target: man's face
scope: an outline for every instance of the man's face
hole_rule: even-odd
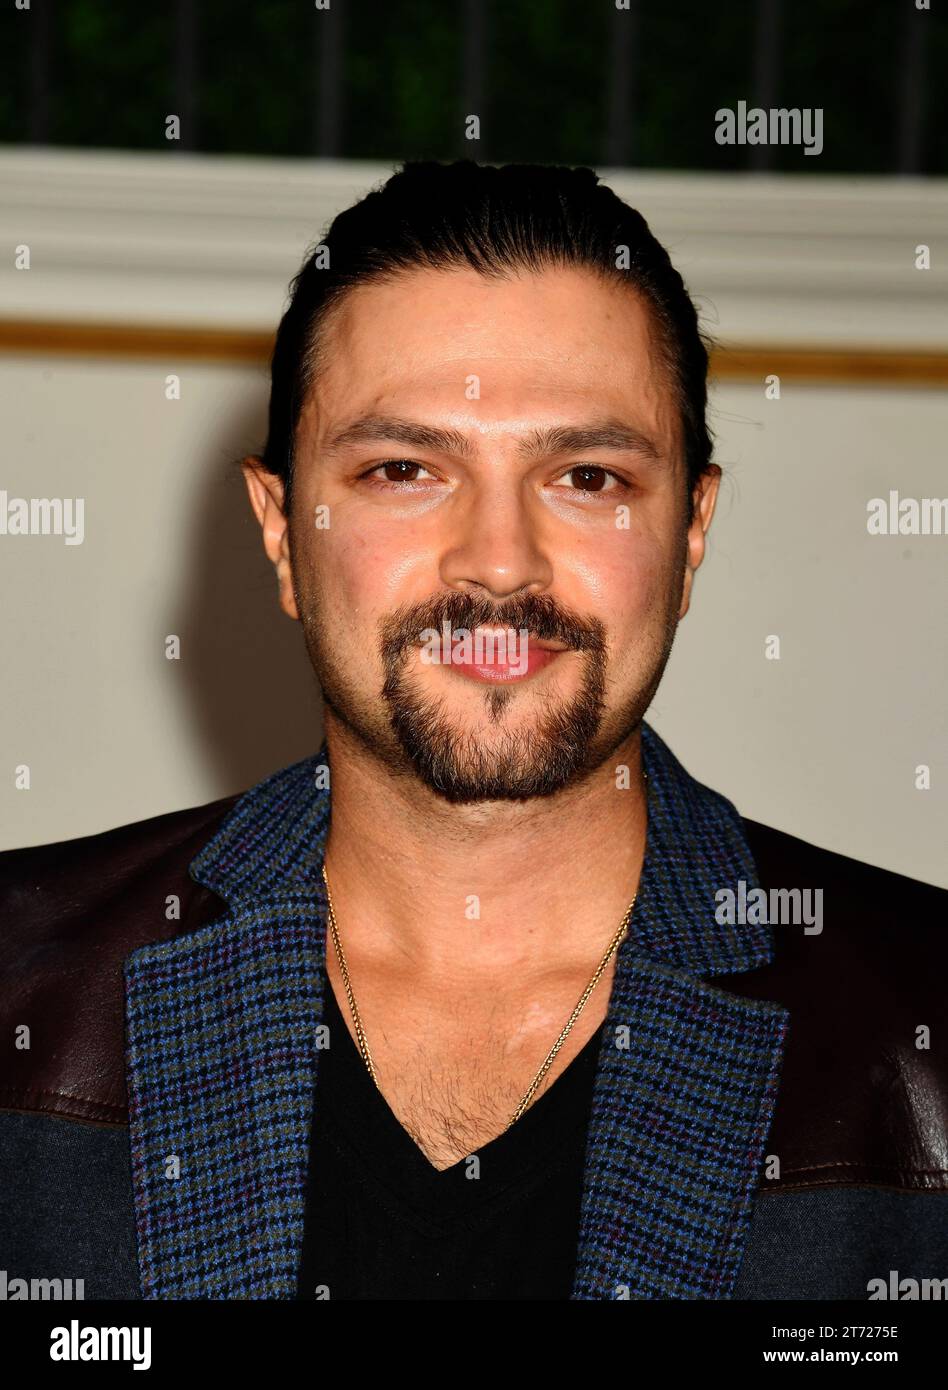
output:
[[[558,268],[491,281],[468,269],[413,271],[350,291],[324,330],[325,362],[300,415],[290,530],[283,527],[281,488],[269,474],[250,491],[281,581],[281,603],[299,619],[329,713],[392,767],[412,773],[450,800],[467,802],[549,795],[604,762],[640,724],[665,665],[713,510],[717,475],[704,479],[690,528],[678,417],[643,300],[588,271]]]

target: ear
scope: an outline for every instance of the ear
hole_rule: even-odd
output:
[[[281,479],[266,469],[258,456],[251,455],[242,460],[241,465],[251,506],[262,533],[264,549],[276,572],[280,606],[286,614],[295,620],[299,619],[292,579],[288,521],[283,509],[284,499],[284,487]]]
[[[696,483],[693,495],[694,510],[687,537],[686,561],[679,620],[685,616],[689,608],[694,574],[704,558],[706,546],[706,535],[713,516],[721,477],[721,468],[717,465],[710,465],[708,470]]]

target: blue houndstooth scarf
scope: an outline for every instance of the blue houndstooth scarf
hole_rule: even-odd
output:
[[[324,1015],[325,903],[321,870],[331,793],[316,786],[326,750],[269,777],[241,796],[218,832],[190,865],[191,876],[224,898],[228,912],[210,926],[132,952],[125,963],[130,1134],[141,1287],[144,1298],[294,1298],[301,1255],[309,1144],[318,1056],[314,1031]],[[689,775],[654,731],[644,725],[642,746],[650,796],[646,854],[631,930],[619,950],[595,1080],[588,1136],[573,1300],[729,1298],[739,1269],[776,1094],[789,1014],[776,1004],[730,995],[701,979],[751,969],[771,960],[771,931],[766,925],[718,925],[715,892],[759,882],[735,807]],[[176,1156],[181,1175],[167,1177]]]

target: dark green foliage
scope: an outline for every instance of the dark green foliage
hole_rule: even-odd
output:
[[[27,12],[7,0],[0,13],[0,142],[167,151],[172,157],[191,147],[208,152],[303,157],[317,153],[320,56],[327,20],[309,0],[194,0],[197,33],[192,106],[184,98],[176,0],[153,5],[126,0],[32,0]],[[485,88],[477,99],[465,95],[464,0],[332,0],[343,29],[339,156],[387,161],[425,157],[603,164],[606,160],[613,44],[630,17],[610,0],[486,0]],[[917,11],[914,0],[782,0],[774,105],[824,109],[824,152],[816,159],[791,146],[772,150],[772,168],[805,173],[881,173],[897,171],[910,25],[922,31],[918,173],[948,174],[948,7],[935,0],[930,11]],[[642,168],[747,169],[750,150],[714,143],[714,112],[744,100],[753,106],[757,0],[677,0],[671,5],[639,0],[631,56],[627,162]],[[177,145],[165,139],[165,116],[192,112],[186,139]],[[462,138],[468,103],[482,119],[482,144]],[[37,37],[43,11],[49,16],[46,58]]]

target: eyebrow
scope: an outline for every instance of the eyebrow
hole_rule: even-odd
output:
[[[634,451],[655,462],[661,461],[664,455],[655,442],[642,430],[617,420],[610,419],[582,426],[560,426],[535,429],[519,442],[519,452],[524,459],[532,461],[556,453],[580,453],[598,449]],[[474,451],[469,440],[457,430],[431,426],[395,416],[366,415],[348,424],[329,441],[326,449],[334,451],[357,442],[392,440],[405,445],[434,450],[467,460],[473,457]]]

